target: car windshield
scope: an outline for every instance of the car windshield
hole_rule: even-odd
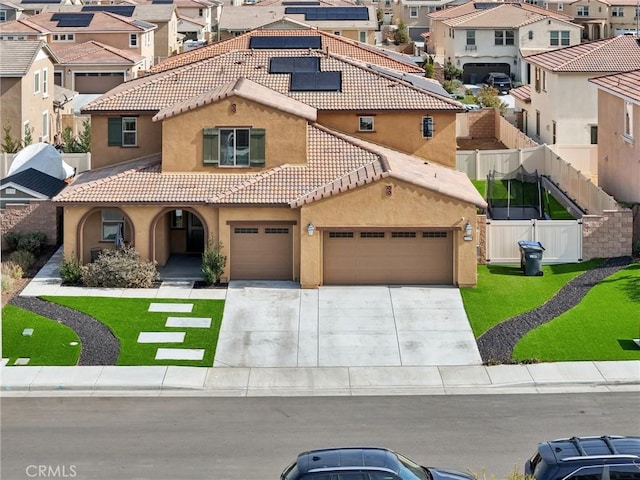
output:
[[[430,473],[424,468],[407,458],[397,453],[396,455],[401,465],[401,467],[398,473],[400,477],[404,480],[432,480]]]
[[[298,472],[297,463],[295,462],[285,469],[281,476],[281,480],[292,480],[298,478]]]

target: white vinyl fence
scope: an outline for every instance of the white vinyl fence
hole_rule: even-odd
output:
[[[533,219],[531,220],[487,220],[486,244],[487,254],[487,263],[494,264],[511,264],[520,262],[520,253],[518,241],[539,241],[545,250],[543,254],[542,263],[546,264],[563,263],[574,263],[582,260],[582,220],[539,220]]]

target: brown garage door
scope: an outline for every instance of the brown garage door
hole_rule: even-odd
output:
[[[255,226],[232,226],[231,239],[231,280],[257,280],[261,279],[272,280],[293,280],[293,268],[292,227],[288,225],[257,225]]]
[[[104,93],[119,85],[124,82],[124,73],[102,72],[92,72],[90,73],[76,73],[74,77],[74,89],[81,94],[95,94]]]
[[[449,285],[453,283],[453,256],[452,233],[444,231],[437,232],[381,230],[377,232],[369,231],[324,231],[323,270],[324,284],[445,284]]]

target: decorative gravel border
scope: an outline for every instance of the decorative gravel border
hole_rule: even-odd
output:
[[[483,333],[477,340],[478,348],[484,363],[513,363],[512,355],[516,344],[525,334],[557,317],[577,305],[591,288],[604,279],[629,265],[632,261],[632,257],[617,257],[608,259],[596,268],[587,271],[571,280],[565,285],[547,302],[534,310],[524,313],[500,323]]]
[[[33,297],[24,297],[18,296],[11,300],[10,304],[64,324],[74,330],[81,340],[82,349],[78,364],[80,366],[98,366],[115,365],[120,351],[120,342],[105,325],[90,316],[67,307]]]

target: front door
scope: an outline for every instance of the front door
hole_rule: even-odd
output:
[[[200,253],[204,252],[205,243],[204,238],[204,229],[203,225],[198,217],[190,212],[186,212],[187,214],[187,253]]]

